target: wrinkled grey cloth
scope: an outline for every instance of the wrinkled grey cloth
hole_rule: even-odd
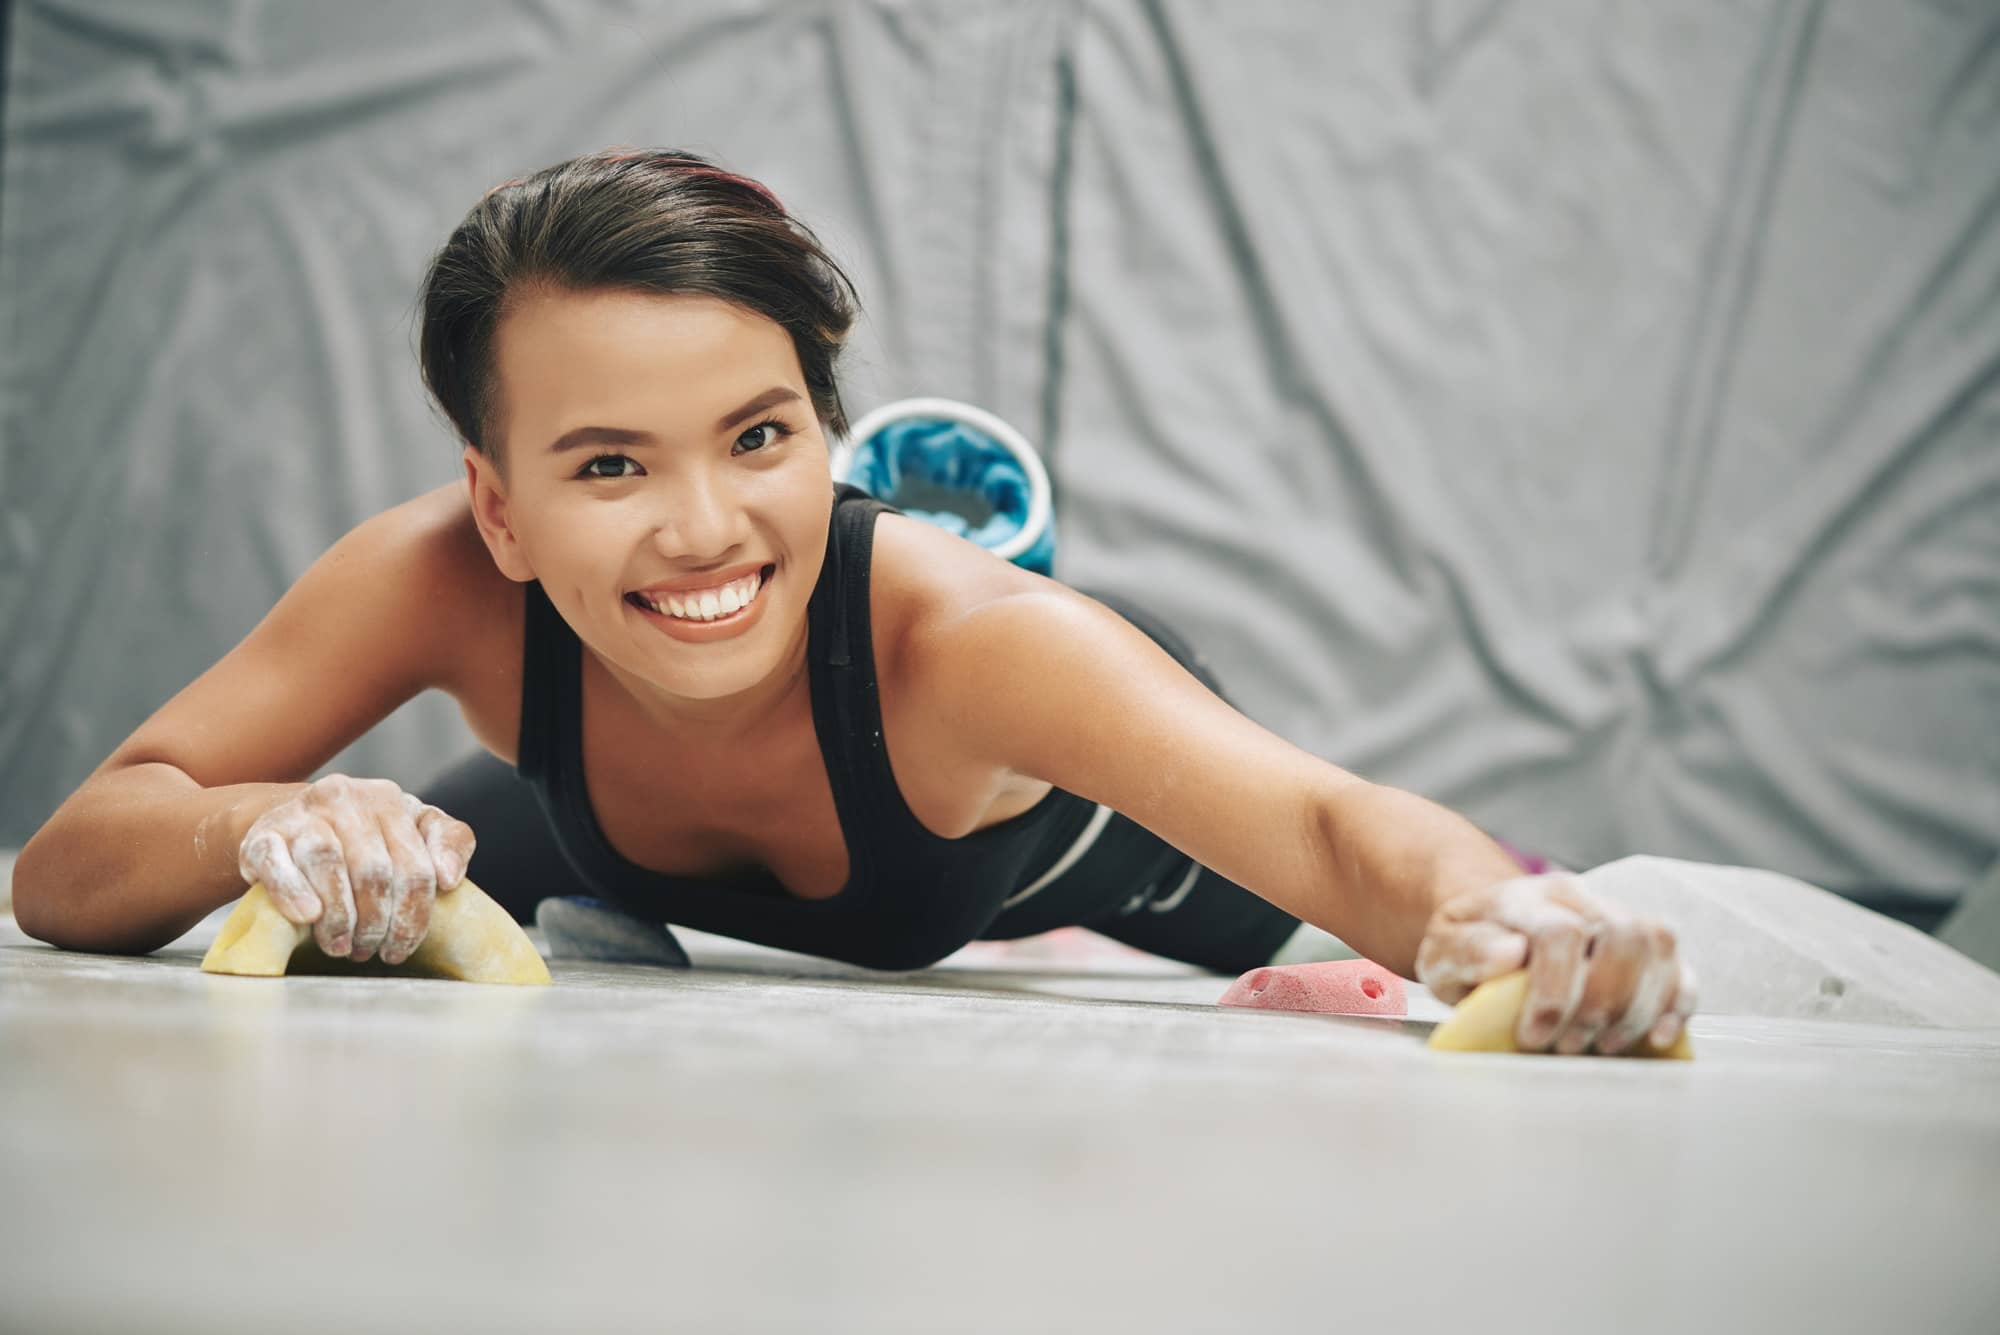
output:
[[[1774,869],[1855,897],[1890,888],[1942,904],[2000,853],[2000,6],[1962,3],[1219,5],[1068,0],[1001,6],[693,3],[637,9],[455,3],[297,6],[44,0],[13,16],[0,204],[0,843],[19,844],[129,730],[243,637],[312,560],[360,518],[457,475],[456,446],[423,401],[412,353],[414,292],[426,258],[484,189],[566,155],[618,142],[694,146],[767,181],[848,263],[868,308],[847,367],[851,410],[916,393],[969,399],[1020,425],[1050,457],[1064,541],[1057,576],[1144,599],[1203,649],[1251,716],[1336,764],[1438,798],[1520,845],[1582,867],[1637,851]],[[421,698],[320,767],[418,782],[471,744],[449,700]]]

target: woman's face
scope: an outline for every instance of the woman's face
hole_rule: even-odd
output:
[[[556,609],[634,695],[673,716],[728,718],[732,705],[765,696],[803,673],[807,606],[824,558],[832,499],[828,452],[791,339],[777,323],[742,307],[707,296],[547,289],[517,296],[495,336],[496,427],[507,467],[504,483],[486,459],[467,449],[476,514],[497,563],[514,580],[538,579]],[[728,613],[731,600],[747,595],[749,602]]]

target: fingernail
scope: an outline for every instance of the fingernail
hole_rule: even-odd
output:
[[[1676,1026],[1676,1020],[1671,1016],[1657,1023],[1649,1037],[1651,1042],[1654,1046],[1663,1048],[1668,1046]]]

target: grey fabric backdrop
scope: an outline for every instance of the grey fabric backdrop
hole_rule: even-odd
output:
[[[1249,714],[1322,756],[1457,807],[1498,832],[1580,866],[1639,851],[1778,869],[1842,891],[1948,899],[1995,858],[2000,815],[2000,3],[1702,3],[1150,4],[1121,0],[994,4],[340,4],[42,0],[13,14],[0,225],[0,844],[20,843],[129,730],[242,637],[313,558],[364,515],[456,476],[456,447],[421,397],[412,350],[412,295],[427,254],[486,187],[569,154],[615,143],[696,147],[767,181],[850,264],[869,310],[847,369],[852,408],[923,392],[973,398],[1044,441],[1059,487],[1059,574],[1152,603],[1204,648]],[[418,699],[326,766],[418,784],[473,744],[449,701]]]

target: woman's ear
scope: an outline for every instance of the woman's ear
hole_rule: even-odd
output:
[[[473,447],[466,445],[462,457],[467,473],[472,515],[497,568],[509,579],[523,583],[537,578],[521,549],[521,545],[511,525],[505,483],[496,464]]]

